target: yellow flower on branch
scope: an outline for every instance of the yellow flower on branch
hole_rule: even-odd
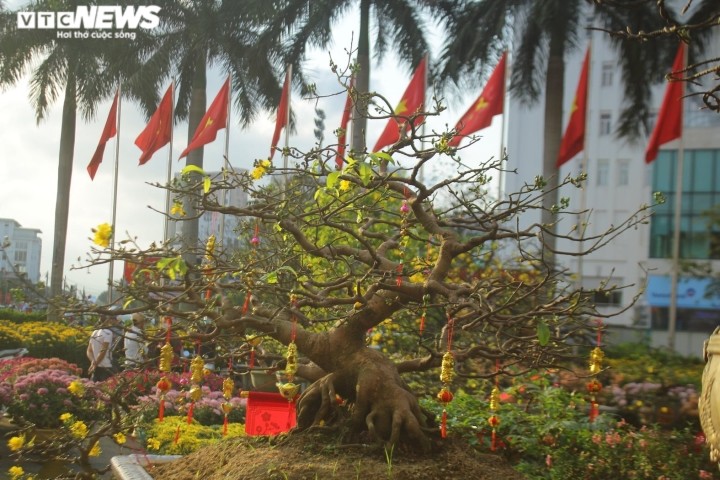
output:
[[[59,418],[63,423],[69,423],[69,422],[73,421],[74,418],[72,414],[67,412],[62,414],[61,414]],[[69,388],[68,388],[69,390],[71,389]]]
[[[345,191],[350,190],[352,184],[351,183],[349,180],[341,180],[339,186],[339,190],[341,191]]]
[[[170,214],[174,216],[178,216],[182,217],[186,216],[186,212],[185,212],[181,203],[179,202],[174,202],[172,208],[171,206]]]
[[[88,427],[84,422],[80,421],[75,421],[70,427],[71,432],[74,437],[82,439],[86,437],[88,433]]]
[[[18,466],[12,466],[8,471],[11,480],[17,480],[21,478],[24,474],[25,473],[22,467]]]
[[[103,223],[92,229],[94,236],[93,242],[98,245],[105,248],[109,246],[111,237],[113,233],[111,225],[107,223]]]
[[[14,452],[19,450],[22,449],[25,444],[25,435],[21,435],[19,436],[11,437],[8,442],[7,444],[10,450]]]
[[[264,176],[272,165],[270,160],[261,160],[257,162],[255,168],[251,171],[251,175],[253,179],[258,180]]]
[[[122,445],[126,443],[126,436],[121,432],[117,432],[113,437],[115,441],[117,444]]]

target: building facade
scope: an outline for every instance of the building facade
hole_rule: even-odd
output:
[[[678,150],[681,144],[684,160],[680,231],[680,258],[682,266],[694,261],[702,275],[681,272],[678,283],[675,349],[680,353],[698,355],[702,353],[702,343],[720,322],[720,287],[714,295],[715,276],[720,272],[720,225],[712,225],[711,213],[715,208],[720,218],[720,115],[701,109],[699,96],[684,99],[684,126],[682,142],[674,141],[663,145],[657,159],[648,166],[644,162],[647,137],[633,143],[616,137],[615,130],[623,104],[623,86],[617,52],[604,32],[593,32],[582,46],[566,58],[563,129],[567,123],[587,45],[592,41],[585,143],[585,150],[560,168],[560,178],[586,171],[588,179],[583,189],[569,188],[559,194],[570,199],[572,209],[588,208],[587,235],[599,235],[612,225],[619,226],[642,204],[653,204],[654,192],[662,192],[667,202],[655,208],[649,224],[628,231],[613,240],[605,247],[582,258],[567,260],[566,267],[576,274],[583,288],[593,289],[605,281],[625,288],[602,299],[596,298],[599,310],[604,313],[625,311],[607,320],[608,325],[615,326],[617,340],[634,340],[640,335],[656,346],[668,345],[668,316],[672,265],[672,254]],[[510,95],[507,101],[507,133],[508,171],[517,170],[517,174],[509,173],[505,178],[503,192],[515,192],[526,183],[532,184],[536,175],[542,174],[543,117],[544,103],[542,98],[531,108],[522,105]],[[659,110],[665,88],[663,83],[654,88],[652,100],[655,113]],[[709,58],[720,56],[720,42],[714,42],[705,54]],[[568,242],[559,242],[558,247],[577,251],[577,246]],[[524,223],[540,221],[539,212],[536,217],[523,218]],[[559,229],[568,232],[572,225],[560,222]]]
[[[0,304],[10,304],[9,297],[9,290],[14,287],[23,276],[33,283],[37,283],[40,279],[40,264],[42,249],[41,229],[25,228],[16,220],[7,218],[0,218],[0,243],[2,247],[0,251]]]
[[[203,212],[199,218],[198,227],[198,238],[199,242],[204,243],[211,235],[215,236],[217,240],[222,242],[223,249],[230,250],[237,249],[241,243],[241,239],[236,232],[242,219],[232,215],[224,215],[218,212]],[[225,205],[241,208],[247,207],[248,202],[248,193],[239,188],[226,191]],[[181,233],[182,225],[182,218],[177,216],[177,220],[169,221],[169,238],[178,238]],[[223,174],[220,172],[207,172],[211,178],[216,178]],[[243,169],[236,169],[236,172],[246,171]],[[218,199],[220,203],[223,201]],[[247,243],[247,239],[243,240]]]

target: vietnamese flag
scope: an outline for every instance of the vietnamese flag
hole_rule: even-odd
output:
[[[682,134],[683,114],[683,103],[682,98],[684,94],[684,84],[682,81],[670,79],[666,89],[662,104],[653,130],[646,149],[645,163],[649,164],[655,160],[660,146],[675,139],[680,138]],[[684,45],[681,43],[678,49],[672,68],[672,72],[678,72],[684,70]]]
[[[286,75],[279,105],[277,110],[275,130],[272,139],[271,146],[270,159],[272,159],[274,155],[276,147],[278,143],[281,131],[283,127],[287,128],[288,126],[289,103],[290,83],[290,72],[288,71]]]
[[[105,148],[107,141],[116,135],[117,131],[117,111],[119,95],[119,89],[115,96],[104,128],[96,150],[87,168],[91,180],[93,180],[99,166],[102,161]]]
[[[377,141],[373,151],[377,151],[386,146],[396,143],[400,138],[400,130],[407,130],[406,118],[411,116],[422,110],[424,107],[426,84],[427,57],[423,57],[420,63],[417,67],[400,101],[394,111],[395,117],[389,119],[387,125]],[[422,123],[423,118],[417,118],[415,122]]]
[[[181,154],[179,158],[183,158],[191,151],[201,147],[215,140],[218,132],[221,129],[226,128],[227,124],[230,82],[229,76],[198,125],[194,134],[186,149]]]
[[[338,137],[338,145],[336,159],[336,170],[342,170],[346,146],[347,128],[353,103],[351,94],[354,84],[354,77],[351,77],[350,83],[345,105],[344,108],[340,126],[340,134]]]
[[[457,123],[455,129],[457,133],[447,144],[452,147],[457,147],[464,137],[472,133],[490,126],[494,116],[503,113],[505,88],[506,62],[507,52],[504,52],[500,60],[488,80],[487,84],[478,98]]]
[[[171,84],[159,104],[157,109],[153,114],[144,130],[139,135],[134,142],[143,152],[139,160],[139,165],[144,165],[152,156],[155,152],[170,142],[172,129],[173,95],[173,85]]]
[[[584,149],[584,144],[587,108],[588,84],[588,76],[590,52],[590,48],[588,48],[586,53],[581,71],[575,96],[571,108],[569,120],[561,142],[557,163],[557,168],[570,160]]]

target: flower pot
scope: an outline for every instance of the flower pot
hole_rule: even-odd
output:
[[[277,393],[277,388],[276,384],[277,382],[275,374],[264,370],[252,370],[250,373],[251,381],[254,391],[272,392]]]

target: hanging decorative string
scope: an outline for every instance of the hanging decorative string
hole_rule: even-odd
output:
[[[230,376],[223,380],[222,388],[223,396],[225,400],[221,405],[222,410],[224,415],[223,426],[223,436],[226,436],[228,431],[228,422],[229,424],[228,416],[232,409],[232,405],[230,402],[235,387],[234,382]],[[229,368],[230,370],[229,375],[232,375],[232,371],[231,360]]]
[[[202,397],[202,383],[204,379],[204,361],[200,355],[196,355],[193,359],[190,366],[191,378],[191,387],[189,391],[190,404],[187,413],[187,423],[191,425],[192,421],[195,403]]]
[[[206,250],[205,257],[206,263],[203,269],[207,279],[209,286],[213,270],[212,264],[213,260],[214,248],[215,250],[216,239],[214,235],[210,235],[207,240],[205,250]],[[208,287],[205,292],[205,300],[209,300],[212,293],[212,289]]]
[[[421,316],[419,322],[419,333],[420,337],[422,337],[425,329],[427,306],[430,300],[430,294],[424,294],[422,298],[423,303],[421,312]]]
[[[441,425],[440,432],[443,439],[447,437],[447,412],[446,408],[448,403],[452,401],[453,395],[449,388],[455,375],[454,370],[455,360],[452,351],[452,345],[454,325],[454,320],[449,313],[447,319],[447,350],[443,356],[441,365],[440,380],[443,385],[437,396],[438,400],[443,404],[443,410],[441,420]]]
[[[174,354],[170,341],[171,329],[172,322],[170,317],[166,317],[167,327],[165,343],[160,349],[159,364],[158,369],[165,374],[170,373]],[[166,375],[163,375],[156,385],[159,401],[158,421],[162,422],[164,418],[165,404],[165,396],[171,387],[172,386]]]
[[[597,328],[596,346],[590,353],[589,367],[590,375],[596,377],[602,370],[602,365],[604,357],[604,353],[601,348],[602,328],[602,321],[598,319]],[[593,378],[590,382],[587,383],[586,387],[590,395],[590,404],[589,419],[593,423],[599,414],[599,405],[596,400],[596,396],[602,389],[602,384],[597,378]]]
[[[260,243],[259,230],[259,224],[256,220],[254,230],[254,235],[251,239],[250,242],[252,246],[251,257],[251,264],[255,263],[257,252],[257,247]],[[250,273],[248,280],[248,288],[245,299],[242,309],[242,315],[246,314],[249,308],[250,302],[252,295],[251,286],[253,279]]]
[[[295,377],[298,367],[298,353],[297,346],[295,342],[297,330],[297,318],[295,312],[297,305],[297,297],[293,294],[291,297],[291,323],[292,321],[290,342],[288,345],[286,355],[286,367],[284,372],[287,378],[287,382],[278,382],[277,386],[281,395],[290,402],[294,401],[300,389],[300,385],[295,383]]]
[[[496,413],[499,409],[499,398],[500,394],[499,385],[499,360],[496,360],[494,381],[494,385],[491,392],[489,402],[489,408],[491,415],[488,420],[488,422],[491,428],[491,451],[495,451],[497,447],[496,431],[500,423],[500,420]]]

